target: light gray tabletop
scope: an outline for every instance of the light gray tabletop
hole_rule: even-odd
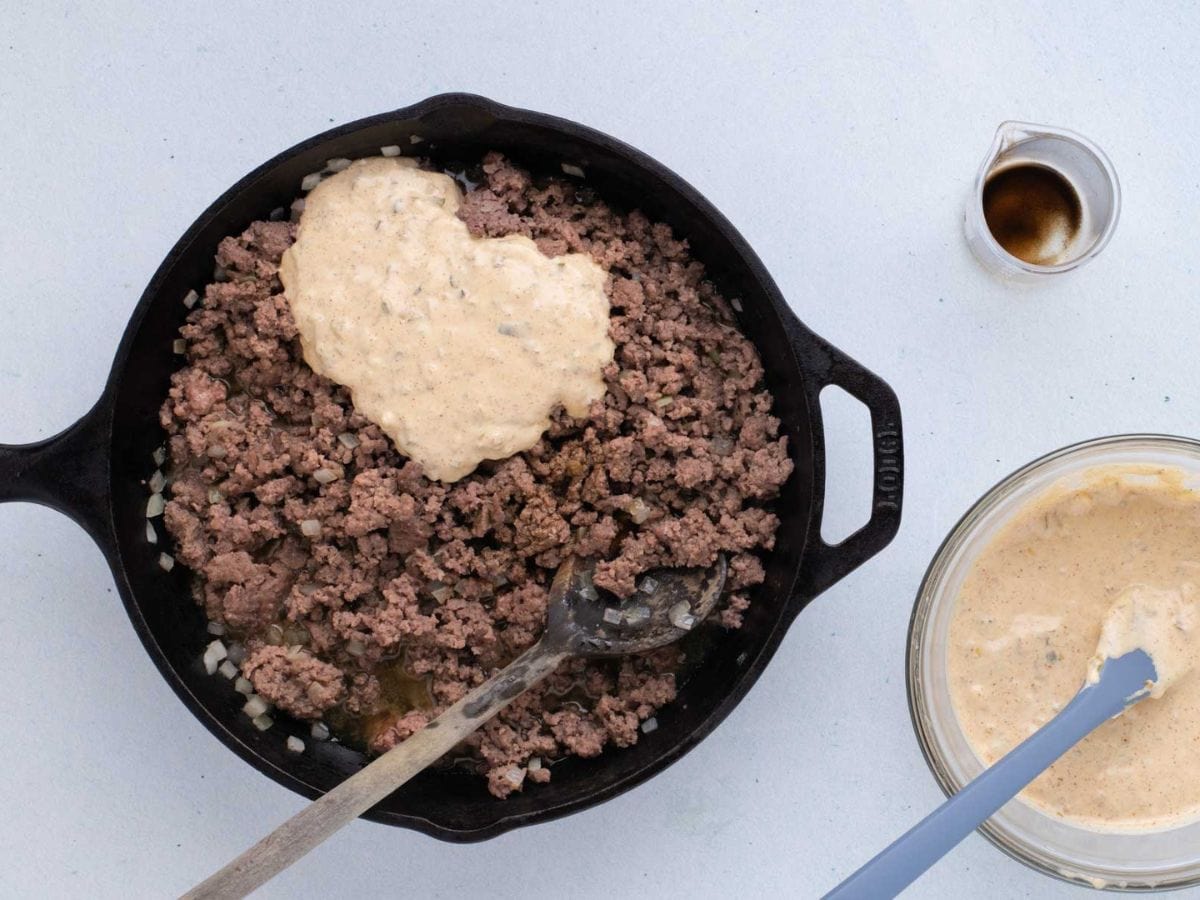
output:
[[[130,309],[165,252],[211,199],[260,161],[314,132],[446,90],[468,90],[582,121],[639,146],[690,180],[741,228],[806,324],[889,380],[903,400],[908,455],[905,522],[894,544],[803,612],[754,691],[701,747],[646,785],[588,812],[471,847],[380,826],[357,822],[262,892],[262,897],[816,896],[940,801],[910,729],[903,679],[905,634],[913,595],[930,556],[963,509],[999,477],[1044,451],[1099,434],[1140,430],[1198,433],[1197,202],[1200,120],[1200,12],[1187,5],[977,3],[677,4],[631,2],[446,4],[387,0],[339,13],[333,4],[92,2],[9,5],[0,32],[0,391],[3,441],[47,437],[78,417],[98,394]],[[0,773],[0,895],[124,897],[176,894],[244,848],[303,803],[229,753],[183,709],[140,648],[95,546],[64,517],[29,505],[0,508],[0,668],[7,747]],[[959,230],[964,195],[998,123],[1008,117],[1075,127],[1110,153],[1124,186],[1124,215],[1109,250],[1087,268],[1045,289],[1018,291],[992,282],[968,255]],[[1083,896],[1012,861],[974,836],[912,888],[916,897]],[[869,460],[862,417],[846,403],[830,419],[831,517],[842,533],[866,515]]]

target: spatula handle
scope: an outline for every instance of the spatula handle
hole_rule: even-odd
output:
[[[457,702],[424,727],[302,810],[222,869],[182,896],[186,900],[233,900],[247,895],[309,852],[342,827],[379,802],[444,755],[520,695],[553,672],[568,654],[547,649],[539,643],[515,659],[509,666]]]
[[[1087,734],[1144,696],[1144,686],[1157,678],[1153,662],[1145,652],[1138,650],[1105,662],[1099,682],[1084,687],[1058,715],[950,798],[946,802],[825,896],[824,900],[878,900],[895,896],[1000,808]]]

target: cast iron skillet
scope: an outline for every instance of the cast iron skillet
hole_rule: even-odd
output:
[[[641,209],[686,237],[726,296],[741,300],[740,325],[760,351],[796,468],[777,505],[783,523],[743,629],[714,638],[704,663],[682,686],[678,699],[658,712],[659,728],[628,750],[612,750],[593,760],[571,758],[555,766],[553,781],[500,802],[487,794],[483,779],[451,771],[427,771],[370,812],[367,818],[453,841],[480,840],[589,807],[643,782],[691,749],[731,711],[761,674],[790,623],[811,599],[886,546],[900,525],[902,488],[901,421],[897,398],[885,383],[804,327],[793,315],[758,258],[730,223],[679,176],[630,146],[576,123],[462,94],[445,94],[409,107],[347,124],[302,142],[259,167],[228,190],[186,231],[155,273],[131,317],[99,403],[77,423],[52,439],[25,446],[0,446],[0,499],[45,503],[71,516],[96,540],[108,560],[132,624],[161,673],[195,716],[239,756],[282,785],[313,799],[364,765],[362,755],[338,744],[309,742],[303,755],[285,751],[286,735],[307,736],[307,727],[280,715],[270,731],[258,732],[240,711],[242,699],[224,678],[205,674],[200,658],[207,639],[204,616],[191,600],[183,566],[167,574],[157,564],[165,543],[152,547],[145,538],[146,479],[154,467],[150,456],[164,438],[157,416],[172,373],[181,363],[171,344],[185,316],[184,294],[211,281],[217,242],[294,200],[303,175],[321,169],[328,158],[373,156],[386,144],[441,161],[477,159],[489,149],[501,150],[536,171],[560,173],[563,161],[586,169],[586,182],[614,205]],[[825,464],[818,393],[830,384],[839,385],[869,407],[874,438],[874,487],[872,517],[862,529],[834,547],[820,540]]]

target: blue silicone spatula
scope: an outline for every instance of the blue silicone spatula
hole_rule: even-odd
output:
[[[1058,715],[984,772],[825,896],[825,900],[871,900],[894,897],[1016,795],[1063,754],[1101,724],[1148,695],[1147,685],[1158,677],[1150,655],[1139,649],[1106,660],[1095,683],[1086,684]]]

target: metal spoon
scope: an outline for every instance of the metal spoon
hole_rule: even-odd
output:
[[[185,900],[245,897],[448,752],[517,697],[552,673],[562,661],[572,657],[613,657],[643,652],[677,641],[715,609],[724,586],[727,566],[721,555],[711,569],[663,569],[644,575],[635,596],[616,606],[605,606],[592,583],[593,563],[571,557],[559,567],[551,587],[546,628],[540,640],[485,683],[480,685],[420,730],[301,811],[233,861],[184,895]]]
[[[1145,651],[1139,648],[1118,657],[1105,659],[1096,682],[1088,684],[1052,719],[825,896],[823,900],[873,900],[894,897],[1016,795],[1063,754],[1099,726],[1149,694],[1149,684],[1158,680],[1155,664]]]

